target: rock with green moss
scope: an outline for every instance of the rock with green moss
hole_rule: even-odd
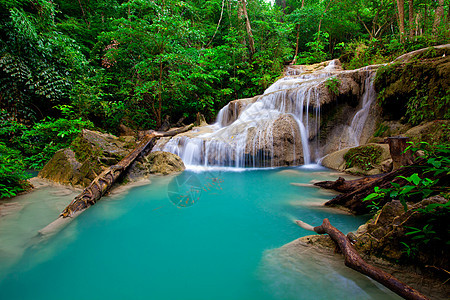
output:
[[[434,121],[428,122],[412,128],[405,132],[403,135],[409,137],[411,141],[417,144],[421,142],[425,142],[431,145],[434,145],[448,143],[450,140],[450,120],[436,120]]]
[[[86,186],[90,183],[89,174],[90,170],[87,168],[82,168],[83,164],[76,159],[75,154],[72,149],[63,149],[56,152],[55,154],[39,173],[38,176],[42,178],[48,179],[62,184],[68,184],[74,186]]]
[[[446,241],[438,239],[431,240],[439,229],[431,226],[432,218],[439,218],[438,213],[426,213],[429,209],[430,205],[444,204],[449,201],[441,196],[434,196],[417,203],[409,203],[406,212],[403,205],[397,200],[389,202],[370,220],[364,225],[360,227],[356,233],[356,242],[355,247],[360,253],[368,255],[375,255],[391,261],[408,260],[412,258],[413,253],[408,253],[408,248],[413,246],[412,241],[416,242],[420,242],[419,235],[424,234],[423,241],[426,246],[416,250],[414,260],[422,265],[438,263],[435,260],[442,266],[448,267],[449,259],[441,256],[445,253],[445,245]],[[434,244],[444,244],[440,249],[430,249],[427,244],[431,245]],[[412,232],[416,227],[419,234],[413,235],[407,232]],[[425,254],[420,255],[419,250]],[[445,226],[443,226],[443,232],[445,232]],[[430,239],[428,242],[426,238]]]
[[[367,144],[367,145],[336,151],[326,156],[321,162],[323,166],[340,171],[341,171],[356,175],[374,175],[389,172],[392,170],[392,160],[389,151],[389,146],[386,144]]]
[[[397,59],[392,63],[379,68],[376,76],[375,85],[378,92],[378,97],[383,113],[384,119],[405,121],[413,125],[418,125],[423,122],[439,119],[450,119],[450,82],[448,79],[450,76],[450,44],[437,47],[432,47],[412,52],[402,56]]]
[[[117,163],[129,153],[135,146],[135,141],[133,137],[123,137],[119,138],[112,135],[84,129],[72,143],[69,148],[58,151],[54,156],[44,167],[37,176],[60,183],[75,186],[86,187],[94,179],[106,168]]]

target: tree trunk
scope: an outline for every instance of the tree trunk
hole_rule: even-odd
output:
[[[408,0],[409,6],[409,19],[408,17],[409,25],[409,36],[411,39],[414,35],[414,17],[413,4],[413,0]]]
[[[332,240],[336,243],[344,256],[346,266],[355,270],[375,280],[405,299],[420,300],[428,299],[426,296],[399,280],[390,274],[380,269],[369,264],[364,260],[361,257],[352,245],[349,239],[340,231],[330,224],[329,219],[324,219],[322,225],[314,227],[299,220],[295,221],[297,225],[307,230],[313,231],[319,234],[328,234]]]
[[[248,47],[251,54],[252,56],[255,52],[254,40],[253,36],[250,21],[248,16],[247,9],[246,4],[247,6],[247,1],[245,0],[240,0],[241,6],[241,10],[242,18],[244,18],[245,22],[246,29],[248,38]]]
[[[326,189],[331,189],[343,193],[347,193],[352,192],[383,176],[383,174],[379,174],[381,175],[376,175],[364,177],[359,179],[351,180],[348,181],[341,177],[340,177],[335,181],[323,181],[314,183],[314,185]]]
[[[393,160],[393,171],[403,166],[411,165],[414,161],[413,153],[409,149],[406,153],[405,150],[409,145],[408,142],[411,140],[407,137],[389,137],[388,140],[390,150],[390,154]]]
[[[162,120],[161,116],[162,112],[162,84],[163,68],[163,64],[162,57],[160,57],[159,68],[159,77],[158,96],[158,103],[157,116],[156,124],[157,128],[160,128],[162,124]]]
[[[422,167],[425,163],[425,159],[421,158],[412,166],[404,167],[386,174],[374,180],[370,181],[366,184],[362,185],[358,188],[345,194],[341,194],[326,202],[324,206],[342,206],[348,208],[354,213],[358,215],[369,213],[371,209],[367,206],[371,204],[369,201],[362,201],[365,197],[374,192],[374,187],[378,186],[381,189],[388,188],[392,188],[391,182],[397,183],[403,186],[409,183],[405,180],[396,176],[401,176],[408,177],[416,172],[420,174],[424,171]],[[388,202],[388,199],[379,199],[380,205],[381,206]]]
[[[326,13],[334,0],[330,0],[321,16],[320,20],[319,21],[318,30],[318,34],[317,41],[320,41],[320,38],[321,26],[323,18]]]
[[[84,210],[95,204],[105,193],[107,193],[119,177],[135,160],[140,154],[151,149],[155,140],[155,138],[167,136],[173,136],[182,132],[189,130],[194,126],[192,124],[183,128],[167,132],[157,132],[153,131],[145,135],[136,148],[117,164],[110,167],[104,171],[92,181],[90,185],[84,189],[82,193],[75,197],[69,205],[65,208],[61,214],[62,218],[71,217],[76,213]],[[151,145],[149,149],[147,148]]]
[[[444,16],[444,7],[443,9],[444,4],[444,0],[438,0],[438,6],[435,11],[435,18],[433,24],[433,31],[432,31],[434,34],[437,33],[439,27]]]
[[[296,64],[298,52],[299,46],[299,38],[300,24],[297,24],[296,42],[296,47],[294,57],[292,62],[291,63],[292,65]]]
[[[405,33],[404,20],[404,0],[397,0],[398,14],[398,20],[400,35],[400,41],[403,42],[404,40]]]

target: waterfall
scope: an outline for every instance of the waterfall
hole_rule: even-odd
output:
[[[352,119],[350,125],[346,128],[341,136],[339,147],[340,149],[358,146],[360,145],[362,135],[365,124],[369,115],[371,105],[375,102],[376,96],[375,88],[373,83],[375,75],[371,74],[365,78],[364,83],[364,92],[362,96],[361,107],[355,114]]]
[[[167,151],[179,155],[186,165],[205,166],[248,167],[273,167],[290,165],[309,164],[319,158],[320,106],[327,99],[331,99],[326,84],[326,80],[343,72],[337,59],[314,67],[306,66],[291,66],[286,69],[285,75],[265,90],[263,95],[251,98],[232,101],[220,110],[214,124],[183,134],[176,136],[168,141],[161,141],[155,146],[153,151]],[[359,141],[364,123],[367,118],[369,109],[373,96],[371,91],[366,91],[364,95],[363,108],[355,115],[347,132],[348,140]],[[371,86],[371,78],[367,78],[365,87]]]

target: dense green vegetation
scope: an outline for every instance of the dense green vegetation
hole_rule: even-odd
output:
[[[448,259],[444,258],[450,247],[450,243],[448,239],[450,228],[447,221],[450,215],[450,202],[442,203],[431,203],[426,205],[422,208],[414,208],[408,207],[408,204],[421,201],[429,197],[438,195],[442,196],[447,200],[450,195],[449,183],[450,175],[450,152],[449,141],[442,144],[434,145],[425,142],[421,142],[415,147],[413,143],[407,148],[414,152],[421,151],[423,155],[418,158],[424,161],[421,168],[422,172],[413,174],[407,177],[403,176],[397,176],[404,180],[405,184],[401,185],[395,182],[391,182],[391,187],[383,188],[375,187],[374,192],[366,197],[363,201],[370,201],[375,213],[380,210],[380,199],[387,201],[399,200],[407,213],[418,215],[415,227],[411,226],[399,225],[405,227],[405,231],[400,242],[403,254],[403,259],[410,262],[417,263],[423,267],[427,264],[439,265],[444,270],[448,269]]]
[[[204,114],[209,121],[213,120],[219,109],[230,100],[252,96],[260,93],[279,76],[286,62],[313,63],[328,59],[340,57],[346,68],[356,68],[368,64],[386,62],[403,53],[424,47],[449,42],[449,1],[410,0],[406,5],[403,0],[396,1],[343,1],[277,0],[275,4],[261,0],[164,0],[160,1],[82,0],[77,1],[57,0],[1,0],[0,5],[0,111],[2,158],[12,157],[21,162],[14,165],[21,169],[40,168],[56,150],[69,144],[81,128],[93,127],[116,134],[120,124],[136,129],[159,128],[167,115],[175,123],[180,117],[192,122],[197,112]],[[336,89],[337,82],[330,82],[330,89]]]

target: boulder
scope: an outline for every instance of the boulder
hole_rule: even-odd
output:
[[[51,180],[58,183],[64,184],[68,184],[74,186],[87,186],[95,176],[92,176],[95,174],[88,174],[94,171],[86,168],[82,168],[83,164],[78,161],[75,156],[75,152],[70,148],[57,151],[53,157],[47,163],[39,173],[38,176],[39,177]]]
[[[95,154],[100,157],[112,159],[112,164],[116,163],[126,156],[135,145],[135,141],[132,136],[119,138],[113,135],[96,131],[87,130],[83,130],[70,146],[74,150],[77,155],[77,158],[84,160],[87,156]]]
[[[430,204],[438,203],[443,204],[449,201],[440,196],[434,196],[413,204],[408,203],[406,212],[403,205],[397,199],[389,202],[370,220],[356,232],[357,240],[355,247],[360,253],[368,255],[378,255],[386,259],[395,261],[407,258],[403,242],[407,243],[410,238],[406,233],[412,230],[410,228],[424,228],[428,223],[430,216],[419,212]],[[423,264],[432,263],[428,260],[435,258],[434,250],[440,249],[428,249],[430,253],[424,256],[419,255],[415,258]],[[445,259],[439,259],[442,264]],[[446,259],[445,265],[448,263],[448,259]]]
[[[119,138],[113,135],[84,129],[72,143],[69,148],[58,151],[39,173],[39,177],[47,179],[63,184],[68,184],[74,186],[86,187],[99,174],[107,167],[116,164],[130,152],[136,143],[134,137],[128,136]]]
[[[389,147],[387,144],[367,144],[367,145],[345,149],[340,150],[329,154],[322,159],[321,164],[325,167],[343,172],[346,172],[355,175],[375,175],[386,172],[390,172],[392,169],[392,160],[390,156]],[[352,163],[355,159],[345,159],[346,154],[351,150],[355,153],[351,156],[364,156],[367,151],[365,150],[370,148],[376,150],[376,154],[370,154],[373,159],[371,165],[359,165],[356,163]]]
[[[246,156],[248,157],[247,161],[251,161],[255,158],[255,166],[284,166],[297,165],[303,163],[303,154],[300,131],[297,123],[291,115],[286,114],[282,114],[270,125],[261,129],[251,128],[248,133],[245,150]]]
[[[441,144],[450,140],[450,120],[435,120],[412,128],[406,131],[403,135],[410,138],[416,145],[420,142],[426,142],[430,144]]]
[[[158,151],[154,151],[147,155],[140,158],[131,165],[129,172],[128,170],[127,179],[131,181],[136,181],[141,179],[146,178],[151,174],[155,174],[166,175],[182,171],[186,168],[184,164],[180,157],[176,155],[169,152]]]
[[[256,97],[240,99],[231,101],[225,106],[221,109],[217,117],[217,122],[218,122],[220,126],[227,126],[234,122],[239,116],[246,107],[251,104],[257,101],[260,96],[256,96]]]
[[[344,171],[346,168],[346,166],[344,158],[345,154],[347,153],[349,149],[343,149],[331,153],[327,155],[322,159],[321,164],[326,167],[332,169],[340,171]]]

